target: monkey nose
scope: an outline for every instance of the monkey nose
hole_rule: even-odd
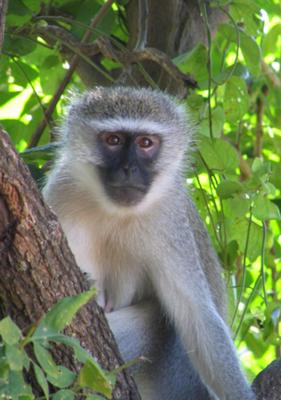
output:
[[[129,164],[124,164],[122,168],[124,172],[127,175],[125,176],[129,176],[135,173],[137,169],[137,167],[133,165],[131,165],[128,163]]]

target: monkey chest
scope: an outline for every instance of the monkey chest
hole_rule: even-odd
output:
[[[81,218],[75,223],[72,221],[64,221],[63,227],[71,249],[81,270],[89,275],[90,279],[95,281],[97,287],[100,293],[99,298],[102,306],[109,302],[111,308],[121,308],[150,295],[151,288],[145,272],[146,256],[145,244],[142,241],[144,236],[139,227],[129,223],[116,223],[109,220],[102,220],[94,218]]]
[[[138,248],[138,244],[132,243],[132,239],[125,236],[120,238],[120,234],[107,235],[105,236],[100,235],[95,244],[94,253],[95,266],[98,268],[98,280],[104,295],[106,304],[108,304],[110,309],[122,308],[148,296],[152,290],[146,275],[145,266],[145,259]]]

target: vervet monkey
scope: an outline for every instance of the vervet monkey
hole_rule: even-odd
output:
[[[136,378],[143,400],[199,400],[208,398],[206,388],[212,399],[229,400],[251,400],[255,398],[241,371],[229,331],[225,322],[225,295],[218,261],[204,228],[184,187],[183,172],[186,166],[186,152],[191,146],[193,128],[185,109],[172,98],[160,92],[147,89],[99,87],[80,96],[73,97],[61,127],[61,144],[55,163],[44,190],[44,197],[57,214],[79,266],[95,280],[99,289],[99,302],[108,313],[108,318],[125,359],[139,352],[151,359],[152,364],[137,373]],[[169,323],[160,319],[160,307]]]

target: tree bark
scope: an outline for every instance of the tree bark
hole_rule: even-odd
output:
[[[258,400],[281,400],[281,359],[279,359],[274,361],[262,371],[258,374],[253,383],[252,387],[256,394]]]
[[[8,136],[0,129],[0,275],[5,278],[0,280],[0,296],[1,300],[0,317],[8,315],[17,323],[20,328],[25,329],[31,324],[39,320],[57,300],[65,296],[77,294],[88,288],[88,283],[84,275],[77,266],[55,215],[44,203],[35,183],[31,177],[27,168],[12,147]],[[83,346],[95,356],[103,367],[110,370],[120,365],[122,360],[101,308],[93,301],[81,310],[69,328],[67,333],[78,338]],[[134,383],[127,372],[119,373],[118,382],[114,391],[113,399],[140,399]],[[73,360],[66,352],[61,356],[65,365],[71,368]]]

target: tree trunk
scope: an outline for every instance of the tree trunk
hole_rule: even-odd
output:
[[[0,316],[9,315],[22,329],[26,329],[29,325],[39,320],[57,300],[65,296],[77,294],[88,288],[88,283],[85,277],[76,264],[56,217],[49,208],[44,205],[41,195],[27,168],[12,147],[8,136],[0,129],[0,275],[5,278],[0,280],[0,291],[1,301]],[[112,369],[120,365],[122,361],[120,355],[101,308],[93,301],[81,310],[69,328],[67,333],[78,338],[83,346],[93,354],[104,368]],[[134,383],[127,373],[123,372],[119,377],[114,393],[113,399],[139,399]],[[66,353],[62,353],[63,363],[70,368],[74,360]]]
[[[253,383],[252,387],[255,392],[257,396],[257,400],[281,400],[281,359],[279,359],[274,361],[262,371],[258,374]]]

